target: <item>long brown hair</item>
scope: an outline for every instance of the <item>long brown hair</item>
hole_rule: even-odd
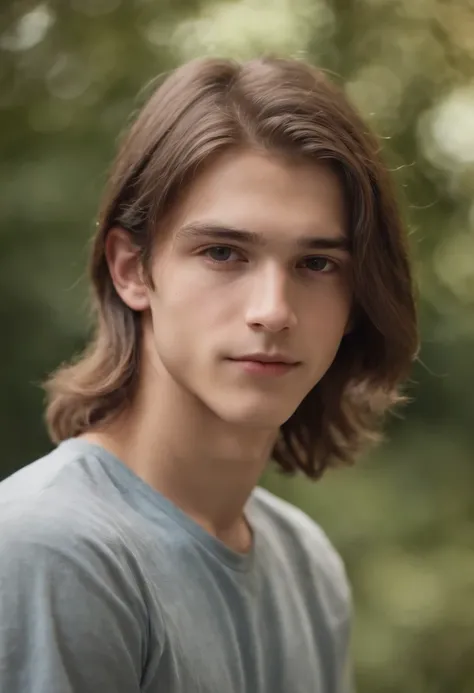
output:
[[[140,250],[145,270],[164,219],[189,184],[210,158],[232,147],[257,147],[307,161],[326,162],[338,171],[345,190],[349,213],[349,234],[353,256],[355,309],[353,328],[342,341],[332,366],[282,427],[272,456],[286,472],[301,470],[315,478],[331,463],[350,462],[365,444],[377,438],[382,413],[402,399],[397,387],[407,376],[418,347],[415,303],[405,235],[387,170],[379,158],[379,144],[339,89],[320,71],[300,61],[264,58],[242,63],[221,59],[200,59],[178,68],[161,83],[136,118],[123,142],[113,168],[101,209],[91,257],[91,275],[97,321],[95,338],[76,362],[61,366],[46,382],[48,401],[46,417],[51,439],[56,442],[80,434],[98,424],[106,424],[129,405],[137,383],[140,363],[141,317],[122,302],[113,286],[104,251],[107,232],[116,225],[127,230]]]

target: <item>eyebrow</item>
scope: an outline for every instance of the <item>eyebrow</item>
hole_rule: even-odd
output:
[[[263,236],[255,232],[219,224],[194,222],[181,227],[177,232],[176,238],[183,239],[211,239],[221,243],[225,241],[238,241],[257,246],[261,246],[265,245],[265,240]],[[330,250],[333,249],[350,252],[350,243],[348,238],[342,234],[335,236],[303,236],[298,238],[296,242],[297,246],[302,249]]]

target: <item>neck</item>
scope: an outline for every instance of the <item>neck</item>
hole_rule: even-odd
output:
[[[158,372],[143,374],[136,396],[127,410],[105,427],[88,432],[83,437],[110,450],[146,482],[173,502],[209,532],[237,550],[245,550],[249,542],[249,532],[243,513],[244,505],[267,465],[278,431],[265,431],[229,424],[221,420],[193,395],[182,387],[161,367]]]

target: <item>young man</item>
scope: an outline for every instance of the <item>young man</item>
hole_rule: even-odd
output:
[[[97,314],[96,338],[79,361],[59,369],[49,380],[47,421],[56,449],[0,484],[0,693],[195,693],[341,693],[348,690],[349,593],[341,561],[320,529],[303,513],[256,486],[271,458],[284,470],[317,478],[330,463],[349,462],[374,434],[382,413],[398,399],[397,386],[407,374],[417,349],[415,310],[405,239],[385,170],[377,158],[378,145],[340,92],[317,71],[298,61],[261,59],[240,65],[229,61],[208,59],[186,64],[166,79],[143,109],[125,139],[110,178],[92,253],[92,276]]]

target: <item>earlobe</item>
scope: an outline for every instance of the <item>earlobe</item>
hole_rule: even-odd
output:
[[[140,311],[146,310],[149,306],[149,289],[144,279],[139,251],[128,232],[121,228],[115,227],[108,232],[105,244],[105,252],[110,274],[116,291],[127,306],[133,310]]]
[[[356,319],[354,312],[354,310],[352,310],[347,321],[344,331],[344,336],[346,336],[350,334],[353,330],[355,325]]]

